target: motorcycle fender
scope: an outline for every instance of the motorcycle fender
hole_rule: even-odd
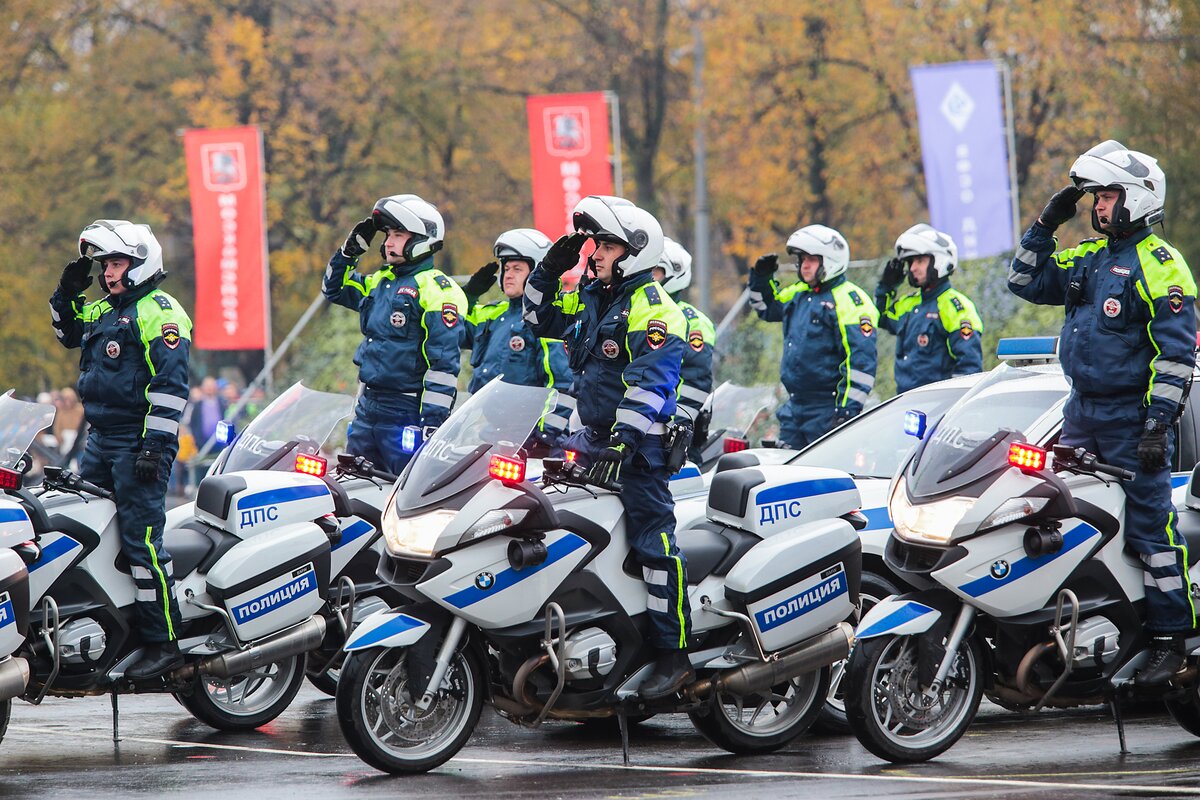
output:
[[[915,599],[918,595],[901,595],[886,598],[874,606],[862,619],[855,632],[855,639],[867,639],[887,635],[909,635],[923,633],[931,629],[943,615],[941,611]]]
[[[409,615],[395,611],[379,611],[365,618],[353,631],[342,649],[346,652],[378,647],[390,648],[410,646],[422,638],[431,627],[429,623]]]

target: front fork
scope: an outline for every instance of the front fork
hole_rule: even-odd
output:
[[[467,624],[465,618],[456,615],[452,621],[444,641],[440,647],[432,674],[428,685],[422,697],[413,705],[422,712],[427,711],[433,704],[443,681],[449,669],[453,658],[461,641]]]
[[[957,652],[963,641],[976,614],[976,608],[968,604],[963,604],[956,618],[947,641],[944,655],[933,680],[929,687],[924,693],[925,697],[931,700],[938,697],[953,665]]]

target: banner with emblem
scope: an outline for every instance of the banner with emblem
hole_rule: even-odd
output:
[[[609,130],[609,111],[605,92],[529,96],[526,101],[531,151],[531,172],[534,226],[554,240],[572,230],[571,216],[575,205],[584,197],[590,195],[610,195],[614,192]]]
[[[914,91],[929,212],[932,226],[953,236],[961,259],[983,258],[1011,251],[1015,247],[1006,125],[1003,109],[1000,73],[996,64],[988,60],[911,67],[910,74]]]
[[[265,223],[265,194],[261,130],[257,126],[222,129],[198,129],[185,131],[184,140],[192,214],[197,305],[194,310],[193,347],[206,350],[269,349],[270,333],[269,284]]]

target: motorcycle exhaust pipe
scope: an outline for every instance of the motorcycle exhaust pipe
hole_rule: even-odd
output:
[[[24,658],[15,656],[0,663],[0,702],[20,696],[24,693],[30,679],[30,669],[28,661]]]
[[[849,654],[853,640],[853,628],[843,621],[833,628],[779,654],[777,658],[766,662],[757,662],[721,672],[714,677],[700,681],[690,687],[686,692],[697,699],[704,699],[716,692],[744,696],[756,693],[846,658]]]
[[[225,679],[285,658],[300,654],[319,647],[325,637],[326,621],[322,616],[314,616],[299,625],[274,636],[255,643],[245,650],[226,653],[203,660],[196,667],[201,674],[210,674]]]

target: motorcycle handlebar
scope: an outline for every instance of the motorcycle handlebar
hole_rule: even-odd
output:
[[[1133,471],[1100,463],[1094,464],[1094,471],[1100,473],[1112,476],[1122,480],[1133,480],[1137,474]]]
[[[82,478],[68,471],[64,470],[53,476],[48,474],[44,481],[50,488],[85,493],[104,499],[113,500],[114,496],[113,492],[105,489]]]

